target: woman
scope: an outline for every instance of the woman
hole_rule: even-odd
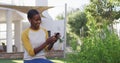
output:
[[[24,30],[22,34],[22,41],[24,48],[25,52],[24,50],[24,63],[54,63],[52,62],[47,59],[46,60],[45,54],[45,50],[50,50],[58,38],[54,37],[56,36],[51,36],[53,37],[48,38],[48,34],[46,30],[47,29],[45,29],[41,27],[40,28],[41,19],[40,15],[38,11],[34,9],[32,9],[28,11],[27,16],[28,19],[30,24],[30,27]]]

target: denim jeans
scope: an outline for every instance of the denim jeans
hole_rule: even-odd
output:
[[[38,59],[26,60],[24,60],[24,63],[53,63],[53,62],[47,59],[38,58]]]

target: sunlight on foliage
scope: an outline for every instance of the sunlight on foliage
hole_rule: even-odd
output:
[[[13,63],[23,63],[23,60],[13,60],[12,59]]]

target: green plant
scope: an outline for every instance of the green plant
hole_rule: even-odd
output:
[[[119,53],[120,51],[120,40],[118,36],[113,32],[115,31],[111,31],[109,27],[106,22],[106,21],[103,20],[103,24],[102,27],[100,27],[96,25],[97,23],[94,18],[95,17],[93,17],[89,14],[87,17],[89,18],[87,19],[91,21],[88,21],[87,25],[89,29],[88,34],[89,32],[89,36],[86,37],[81,40],[83,40],[83,44],[82,44],[80,52],[75,52],[71,54],[69,54],[67,58],[68,58],[67,63],[80,63],[78,62],[85,63],[119,63],[120,61],[120,57],[119,59],[120,55]]]
[[[103,0],[105,1],[101,0],[90,0],[93,1],[90,5],[86,7],[85,13],[86,13],[87,20],[87,24],[84,24],[87,26],[88,30],[88,31],[84,33],[88,33],[87,36],[81,38],[82,42],[82,46],[81,44],[80,49],[81,47],[80,51],[76,51],[71,53],[67,55],[67,63],[119,63],[120,61],[120,53],[119,55],[120,49],[120,40],[118,36],[114,33],[114,28],[113,30],[112,24],[114,20],[114,19],[118,19],[115,17],[119,17],[119,11],[115,11],[112,9],[114,9],[116,5],[114,5],[114,4],[116,0],[108,0],[109,1]],[[73,21],[71,17],[71,22],[74,21],[74,19]],[[108,11],[104,10],[107,9],[108,9]],[[106,4],[105,6],[103,5]],[[74,22],[73,24],[75,25]],[[111,1],[115,1],[113,2]],[[78,29],[77,27],[76,29]],[[72,31],[74,31],[73,29]]]

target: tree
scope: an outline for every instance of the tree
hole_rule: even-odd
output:
[[[112,24],[114,20],[114,19],[118,19],[120,14],[120,10],[116,11],[117,8],[118,7],[120,6],[120,0],[91,0],[91,4],[89,6],[86,7],[86,10],[85,10],[86,12],[90,12],[92,16],[96,17],[97,20],[97,22],[101,22],[101,19],[99,17],[101,17],[102,19],[107,19],[108,22],[108,24]],[[97,17],[96,17],[97,16]]]
[[[112,4],[115,2],[110,2],[113,0],[109,0],[107,3],[107,5],[108,6],[104,7],[104,3],[101,2],[106,0],[90,0],[92,1],[90,5],[86,7],[85,11],[88,21],[87,19],[87,24],[86,24],[89,30],[87,31],[89,34],[89,35],[83,38],[82,39],[82,43],[84,43],[80,46],[81,50],[79,52],[68,55],[68,57],[66,57],[70,60],[67,60],[67,63],[80,63],[78,62],[85,63],[119,63],[120,61],[120,54],[117,52],[120,52],[120,40],[118,36],[113,32],[113,29],[112,32],[109,30],[108,26],[113,23],[113,20],[116,19],[116,15],[118,19],[119,17],[119,12],[112,9],[116,8],[111,6],[116,6]],[[110,4],[108,3],[109,1],[110,3]],[[118,15],[115,14],[117,13]],[[75,60],[77,61],[74,61]]]
[[[63,14],[59,14],[56,18],[58,19],[56,20],[63,20],[64,18]]]
[[[68,10],[67,17],[67,45],[72,47],[73,50],[77,50],[77,46],[80,46],[76,43],[78,42],[78,37],[87,35],[87,33],[82,33],[82,35],[80,35],[80,31],[81,27],[83,30],[81,31],[85,32],[87,29],[86,25],[87,21],[86,15],[83,11],[82,13],[79,9],[73,9],[69,11]],[[63,19],[63,15],[61,14],[57,16],[57,19],[61,19],[59,20]]]
[[[71,31],[70,29],[70,31],[74,33],[78,36],[80,37],[80,29],[83,28],[84,28],[83,33],[86,29],[87,31],[86,25],[87,21],[86,14],[85,13],[80,11],[79,9],[78,11],[74,12],[68,16],[68,23],[70,26]],[[85,35],[86,35],[86,33],[82,34]]]
[[[71,11],[69,11],[67,15],[68,23],[69,27],[68,25],[69,31],[70,32],[71,32],[75,34],[79,37],[81,36],[80,33],[80,29],[83,28],[83,32],[87,30],[86,24],[87,22],[86,14],[83,12],[82,12],[78,9],[74,10],[73,8]],[[63,15],[61,14],[57,16],[57,19],[63,19]],[[84,36],[88,34],[86,33],[81,34]]]

